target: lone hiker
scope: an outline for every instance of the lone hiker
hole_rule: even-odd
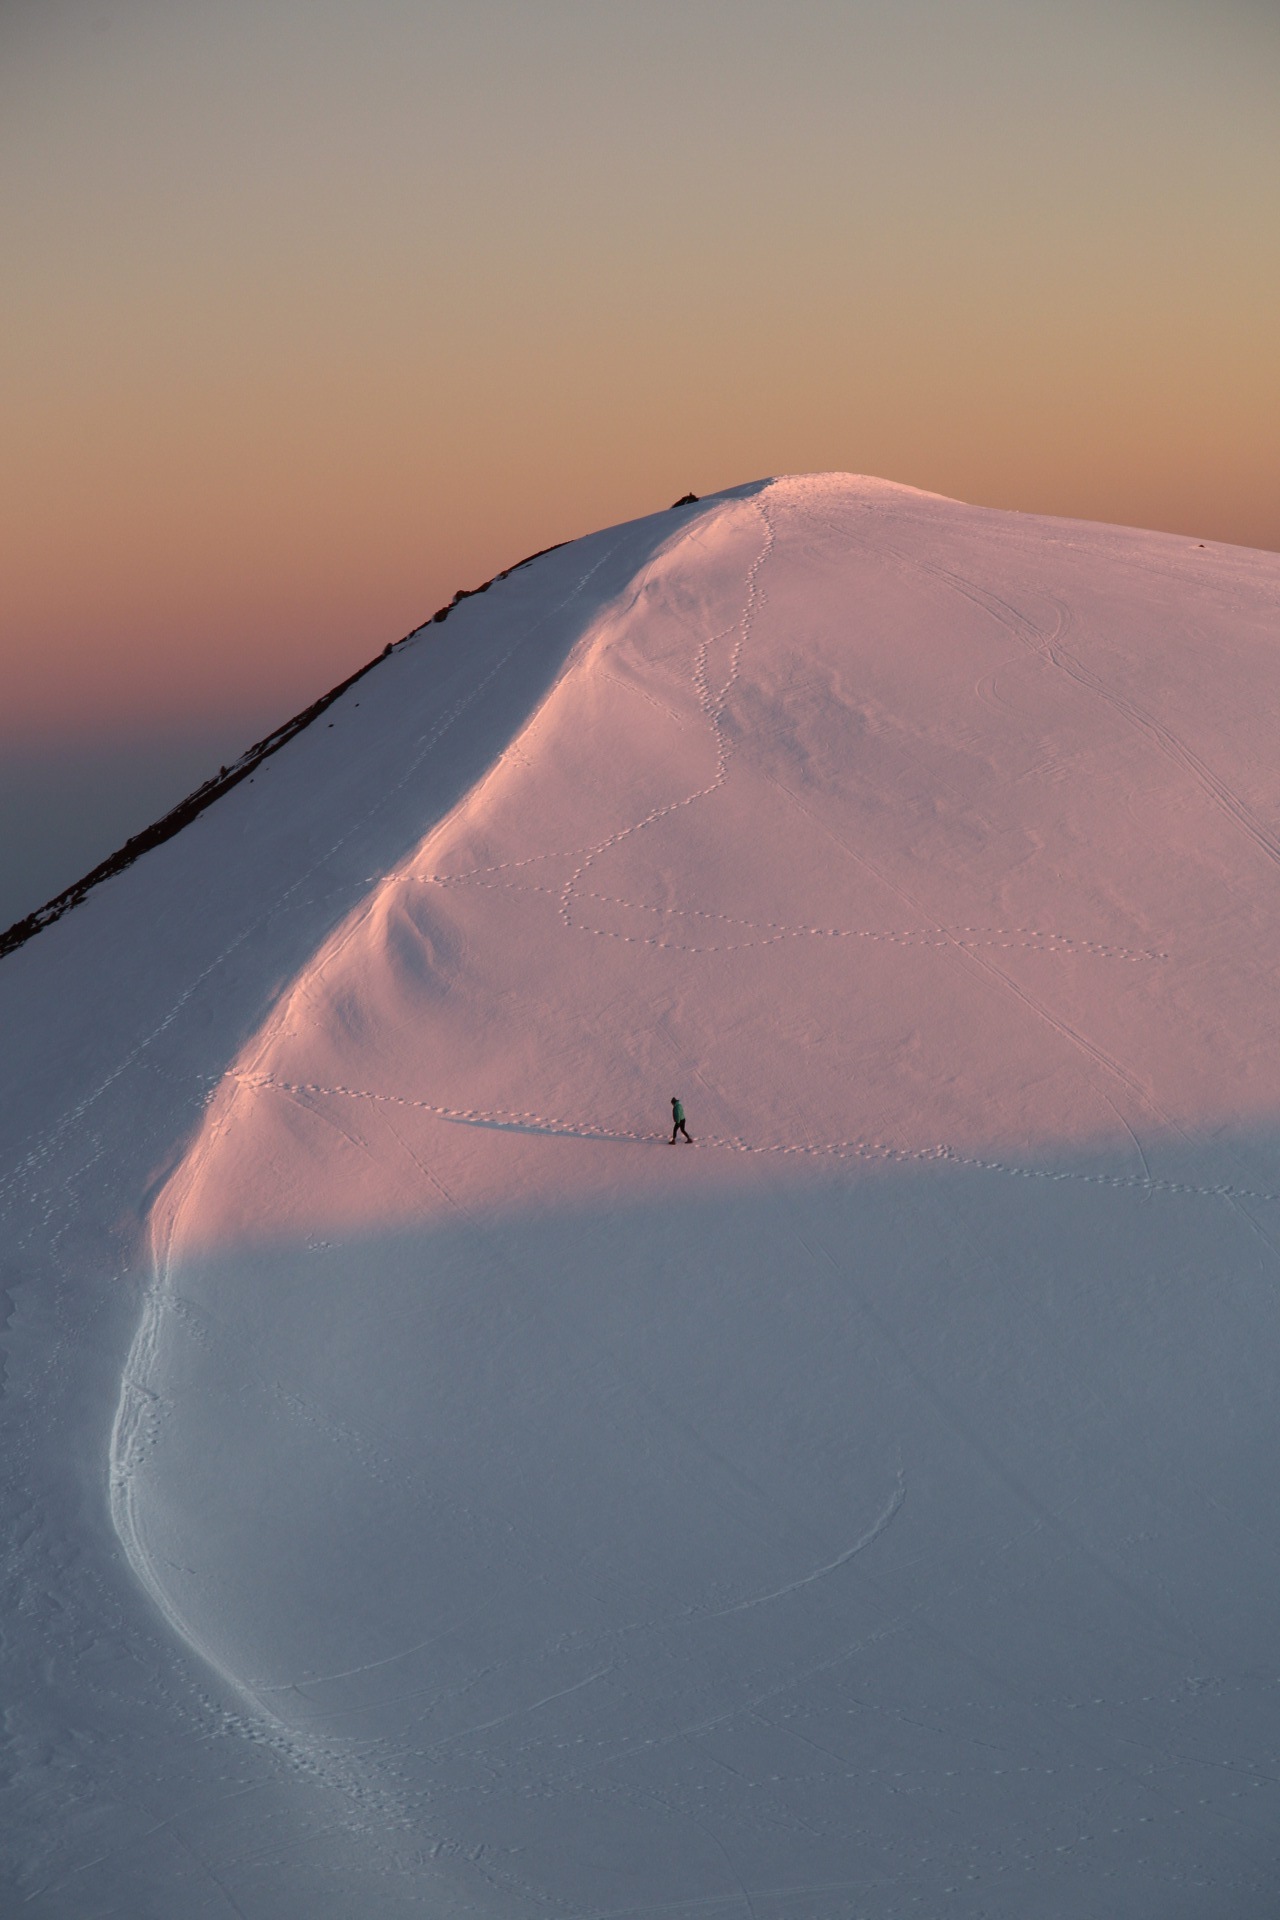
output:
[[[691,1138],[686,1128],[684,1108],[678,1096],[672,1096],[671,1101],[673,1124],[673,1129],[670,1144],[676,1144],[677,1134],[681,1134],[687,1143],[692,1144]]]

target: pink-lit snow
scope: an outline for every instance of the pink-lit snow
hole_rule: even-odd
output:
[[[1280,557],[1171,537],[983,510],[870,479],[823,475],[752,486],[560,548],[420,632],[236,792],[2,965],[6,1344],[0,1864],[22,1915],[347,1920],[350,1914],[881,1920],[891,1916],[1265,1920],[1280,1900],[1280,1091],[1275,980],[1280,938]],[[694,1146],[669,1145],[671,1095],[683,1098]]]

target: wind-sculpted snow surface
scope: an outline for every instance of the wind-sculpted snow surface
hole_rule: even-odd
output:
[[[154,1213],[158,1276],[123,1397],[115,1470],[122,1535],[166,1612],[302,1762],[343,1779],[418,1849],[433,1910],[610,1915],[703,1907],[790,1914],[1204,1912],[1272,1879],[1277,1828],[1273,1377],[1280,1354],[1280,1166],[1221,1144],[1224,1127],[1267,1126],[1276,1105],[1265,950],[1240,935],[1279,895],[1267,729],[1273,636],[1236,607],[1206,631],[1203,569],[1173,542],[1023,524],[860,482],[791,480],[699,514],[597,616],[553,691],[482,782],[321,948],[228,1076]],[[689,1107],[696,1152],[665,1139],[669,1091]]]
[[[423,792],[404,717],[428,650],[377,670],[403,676],[344,748],[345,779],[385,786],[363,889],[336,892],[307,953],[253,962],[266,1018],[213,1021],[225,1047],[197,1125],[170,1131],[120,1203],[145,1206],[152,1261],[111,1438],[111,1516],[178,1676],[150,1670],[147,1712],[191,1783],[166,1801],[135,1759],[128,1792],[156,1821],[89,1874],[77,1855],[27,1873],[34,1913],[281,1916],[742,1914],[748,1920],[874,1920],[908,1914],[1263,1920],[1280,1894],[1280,1680],[1277,1676],[1280,1204],[1272,967],[1280,921],[1278,559],[1157,536],[986,512],[878,482],[833,475],[745,489],[565,549],[459,616],[481,654],[448,704],[473,747]],[[319,804],[319,746],[281,754],[297,819]],[[694,1145],[669,1145],[669,1096],[683,1098]],[[303,936],[298,863],[278,923]]]

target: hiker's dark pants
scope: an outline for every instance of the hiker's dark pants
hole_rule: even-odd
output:
[[[684,1121],[680,1120],[674,1124],[670,1143],[675,1145],[677,1134],[682,1134],[687,1142],[692,1143]]]

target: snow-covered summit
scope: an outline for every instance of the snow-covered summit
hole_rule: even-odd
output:
[[[705,1909],[753,1916],[1270,1914],[1280,1877],[1275,1773],[1280,1174],[1273,976],[1280,912],[1278,558],[1163,536],[990,512],[874,480],[830,474],[749,486],[556,550],[408,642],[232,795],[1,966],[15,1342],[5,1417],[22,1462],[5,1656],[29,1676],[10,1742],[10,1870],[33,1914],[452,1914],[612,1916]],[[695,1146],[669,1144],[671,1095],[683,1098]],[[61,1824],[49,1811],[53,1779],[78,1781]]]

